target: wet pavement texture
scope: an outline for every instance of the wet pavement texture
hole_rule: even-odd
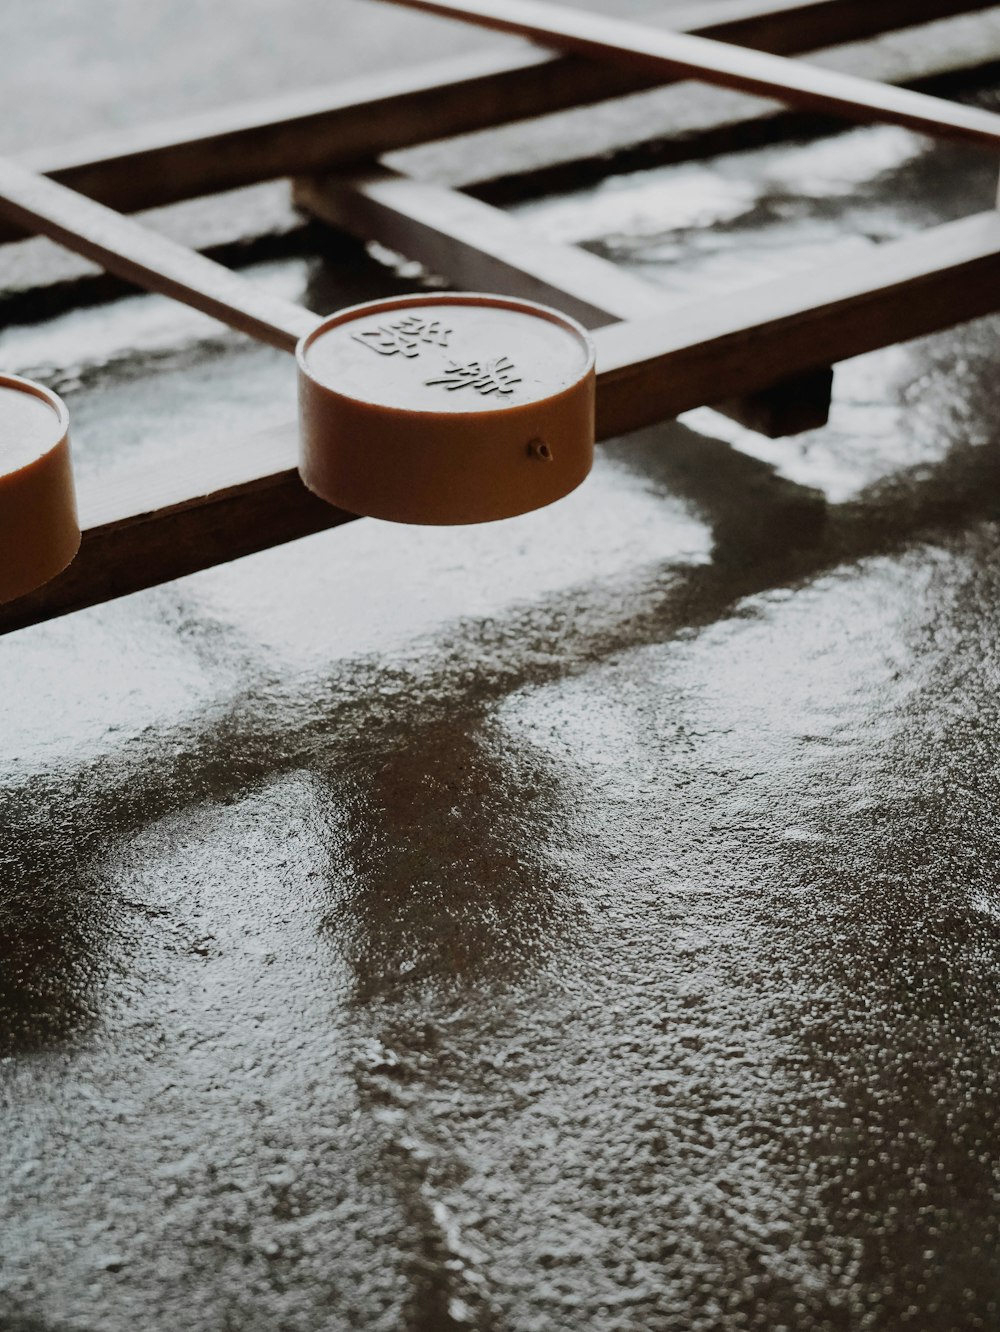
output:
[[[482,529],[422,530],[365,521],[0,641],[0,1179],[0,1327],[5,1332],[458,1332],[779,1332],[963,1332],[999,1322],[1000,887],[997,880],[1000,570],[999,317],[838,366],[831,425],[796,440],[767,441],[706,410],[602,447],[589,484],[551,510]],[[991,204],[996,161],[891,129],[849,129],[837,135],[624,175],[515,210],[541,232],[582,242],[662,286],[667,305],[797,270]],[[155,297],[131,296],[0,332],[2,363],[62,389],[72,410],[81,490],[294,415],[294,380],[287,359]],[[260,280],[321,310],[425,281],[418,270],[335,239],[250,266]],[[794,497],[821,491],[829,517],[804,531]]]

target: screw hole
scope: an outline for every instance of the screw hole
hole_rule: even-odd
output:
[[[538,439],[533,439],[528,446],[528,452],[530,456],[542,461],[549,462],[553,462],[553,455],[549,446],[544,440]]]

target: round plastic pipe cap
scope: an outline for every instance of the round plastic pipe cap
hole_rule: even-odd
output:
[[[571,318],[533,302],[479,294],[434,294],[380,300],[337,312],[299,344],[300,474],[307,487],[328,502],[354,513],[402,522],[441,525],[484,522],[513,516],[550,504],[579,486],[592,468],[594,439],[595,354],[587,332]]]
[[[43,386],[17,376],[0,374],[0,603],[22,596],[53,578],[73,561],[81,541],[69,449],[67,408],[60,398]]]

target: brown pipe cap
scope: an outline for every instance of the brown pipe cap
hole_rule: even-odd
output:
[[[68,442],[68,412],[62,400],[43,386],[17,376],[0,374],[0,603],[10,601],[39,587],[66,568],[77,553],[81,537],[78,521]]]
[[[329,502],[352,512],[403,522],[430,524],[476,523],[512,516],[552,503],[580,485],[593,465],[595,349],[584,329],[571,318],[532,302],[487,295],[451,293],[410,296],[374,302],[338,312],[303,339],[298,348],[301,428],[300,472],[307,487]]]

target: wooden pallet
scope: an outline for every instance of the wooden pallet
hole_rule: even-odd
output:
[[[61,155],[0,164],[4,241],[40,230],[145,289],[164,292],[263,340],[288,350],[318,318],[127,219],[125,213],[281,176],[294,176],[296,200],[317,216],[425,262],[459,286],[509,292],[547,301],[576,315],[596,330],[599,376],[598,435],[612,437],[718,400],[723,385],[731,413],[773,433],[788,433],[822,421],[828,402],[831,364],[992,311],[1000,307],[1000,214],[994,210],[880,246],[836,266],[692,304],[664,319],[655,292],[592,255],[532,237],[511,218],[477,199],[390,171],[376,159],[390,150],[620,95],[682,75],[777,96],[789,103],[971,139],[993,153],[1000,144],[1000,117],[880,84],[869,84],[775,57],[988,6],[968,0],[883,0],[878,6],[843,0],[730,0],[707,26],[696,17],[671,31],[649,29],[526,0],[453,3],[401,2],[530,34],[556,49],[480,55],[145,131],[136,139],[90,143]],[[38,592],[0,608],[0,632],[10,631],[352,520],[304,491],[294,467],[296,436],[293,428],[214,450],[185,468],[109,486],[87,513],[81,554],[66,573]]]

